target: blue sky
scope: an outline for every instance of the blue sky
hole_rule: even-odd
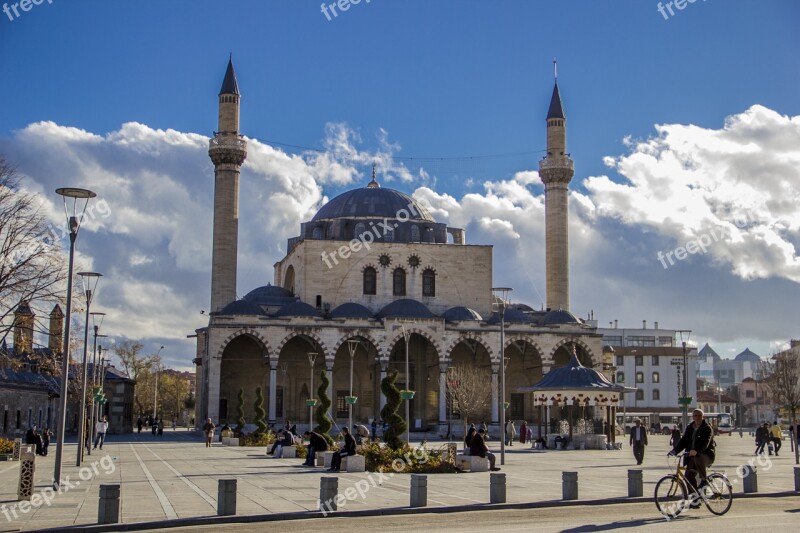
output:
[[[229,53],[233,54],[242,95],[242,132],[251,138],[330,150],[330,124],[344,125],[350,142],[362,153],[389,150],[395,162],[411,171],[405,181],[399,174],[390,185],[410,193],[422,188],[463,201],[466,192],[489,197],[522,172],[534,170],[545,142],[544,118],[552,89],[552,58],[558,57],[559,82],[568,120],[568,145],[577,166],[571,189],[589,199],[603,217],[578,213],[590,227],[620,248],[604,255],[578,237],[573,241],[573,275],[583,276],[573,300],[576,314],[602,313],[602,323],[619,317],[634,326],[642,317],[695,331],[732,351],[749,347],[764,354],[776,341],[800,334],[786,327],[735,334],[724,329],[723,308],[706,314],[706,322],[671,324],[670,316],[694,319],[668,298],[675,283],[703,301],[720,301],[720,295],[734,293],[751,306],[768,305],[751,299],[772,291],[784,296],[786,309],[798,292],[795,274],[777,269],[747,274],[730,251],[659,271],[652,253],[681,245],[681,238],[647,215],[627,218],[624,201],[603,212],[601,192],[587,187],[586,178],[606,175],[614,184],[637,180],[606,165],[604,158],[633,156],[636,142],[658,137],[655,125],[693,125],[711,131],[724,130],[728,117],[740,115],[757,105],[789,120],[800,115],[800,61],[798,57],[800,6],[796,1],[696,1],[665,20],[654,1],[469,1],[365,0],[329,21],[320,11],[320,1],[122,2],[48,0],[13,19],[0,12],[0,67],[4,107],[0,113],[0,151],[46,191],[58,181],[58,161],[45,162],[59,153],[30,145],[54,139],[52,133],[22,134],[33,124],[48,120],[61,129],[72,128],[98,136],[121,135],[123,123],[137,123],[147,128],[210,136],[216,127],[216,97]],[[242,230],[267,265],[280,258],[280,247],[324,200],[311,194],[276,231]],[[616,309],[611,299],[625,284],[606,277],[627,254],[648,256],[649,274],[634,270],[624,277],[643,288],[640,303],[626,296]],[[211,191],[211,162],[190,157],[184,188],[206,202]],[[359,175],[347,180],[315,175],[319,193],[328,197],[366,181],[369,157],[348,162]],[[172,338],[164,331],[154,335],[149,344],[171,343],[184,360],[192,354],[184,335],[203,323],[194,319]],[[154,249],[141,254],[165,270],[136,274],[154,276],[168,269],[179,239],[165,235],[162,262]],[[165,176],[183,160],[166,150],[157,158],[158,145],[144,144]],[[84,250],[96,265],[114,271],[114,260],[87,237]],[[540,259],[521,296],[532,302],[543,289]],[[423,162],[401,158],[471,156],[510,153],[514,156]],[[493,231],[482,232],[480,221],[465,217],[463,223],[477,225],[468,235],[495,240]],[[245,265],[243,293],[257,285],[256,274]],[[143,168],[134,163],[112,173],[135,178]],[[275,180],[252,190],[268,203]],[[209,296],[205,285],[198,300],[179,304],[194,310]],[[534,198],[542,193],[536,179],[522,183]],[[592,253],[593,270],[576,256]],[[193,282],[202,283],[208,272],[194,272]],[[303,155],[301,150],[279,146],[281,152]],[[271,270],[257,273],[264,282],[271,280]],[[109,240],[113,242],[114,228],[102,228]],[[518,247],[528,236],[517,230]],[[645,197],[659,190],[638,188]],[[138,216],[155,216],[142,206]],[[790,197],[798,190],[792,175]],[[783,240],[795,244],[790,230]],[[787,269],[797,254],[790,250]],[[649,301],[667,296],[659,305]]]

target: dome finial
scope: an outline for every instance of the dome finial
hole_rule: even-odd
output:
[[[368,183],[367,188],[380,188],[379,184],[376,180],[376,163],[373,162],[372,167],[372,177],[370,182]]]

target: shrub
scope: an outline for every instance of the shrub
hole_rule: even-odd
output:
[[[238,401],[236,409],[237,417],[236,421],[237,423],[237,432],[240,436],[246,423],[244,416],[244,395],[243,388],[240,388],[237,399]]]
[[[276,439],[276,435],[271,431],[267,431],[264,433],[254,433],[241,436],[239,442],[240,446],[259,447],[272,445]]]
[[[315,420],[317,425],[313,430],[319,433],[331,444],[333,441],[328,433],[333,425],[328,415],[328,412],[332,404],[331,400],[327,395],[327,389],[330,382],[327,376],[327,372],[323,370],[320,374],[321,378],[321,383],[317,391],[319,399],[315,412]]]
[[[457,471],[453,462],[443,460],[443,452],[447,449],[446,445],[434,451],[423,445],[417,448],[412,448],[405,444],[400,448],[394,449],[388,446],[383,446],[379,443],[367,443],[362,446],[362,452],[365,457],[366,470],[373,472],[385,472],[396,471],[400,473],[453,473]],[[392,469],[393,462],[397,470]],[[402,464],[402,469],[398,468]]]
[[[389,447],[395,449],[402,449],[405,445],[404,441],[399,437],[407,428],[407,424],[397,413],[401,403],[401,398],[400,393],[395,384],[397,376],[397,372],[393,372],[382,380],[381,385],[381,389],[386,398],[386,403],[384,407],[381,411],[381,417],[388,425],[383,438]]]
[[[0,454],[9,454],[13,453],[14,441],[6,438],[0,437]]]

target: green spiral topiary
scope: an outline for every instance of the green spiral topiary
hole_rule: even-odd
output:
[[[328,433],[334,425],[328,415],[328,412],[332,404],[331,400],[327,395],[327,389],[330,382],[327,376],[327,372],[324,370],[320,372],[321,380],[321,384],[317,390],[319,401],[316,407],[315,414],[315,420],[317,425],[314,429],[328,440],[329,438]]]
[[[261,387],[257,387],[256,392],[256,398],[254,406],[255,414],[256,419],[255,422],[257,426],[256,435],[260,435],[266,432],[267,426],[264,420],[266,413],[263,406],[264,400]]]
[[[399,389],[396,387],[395,383],[397,376],[397,371],[383,378],[381,385],[381,389],[386,398],[386,403],[381,412],[381,416],[388,426],[384,436],[384,440],[391,449],[401,449],[405,442],[399,437],[407,430],[407,424],[397,412],[402,402]]]
[[[237,416],[236,423],[237,421],[237,432],[241,434],[243,430],[246,423],[244,416],[244,395],[243,388],[240,388],[237,399],[238,401],[236,410]]]

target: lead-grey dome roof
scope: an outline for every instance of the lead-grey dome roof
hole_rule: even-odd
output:
[[[409,195],[392,189],[375,187],[364,187],[345,192],[334,198],[327,203],[317,212],[311,221],[316,221],[329,219],[367,217],[372,218],[398,218],[398,213],[402,210],[407,211],[410,220],[435,221],[428,211]],[[413,213],[409,206],[413,205]]]

